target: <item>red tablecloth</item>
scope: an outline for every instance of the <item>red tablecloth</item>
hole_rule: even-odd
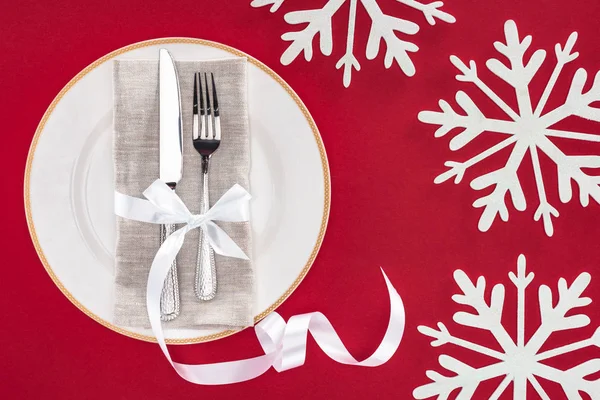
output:
[[[437,99],[445,98],[458,110],[453,95],[462,89],[477,99],[479,109],[494,114],[493,104],[485,101],[474,86],[455,80],[456,70],[448,60],[451,53],[476,62],[482,75],[511,106],[516,107],[513,90],[486,70],[485,60],[499,56],[492,43],[504,40],[504,21],[514,18],[522,36],[533,34],[532,49],[547,49],[547,60],[532,84],[532,96],[538,100],[555,63],[554,44],[565,42],[571,31],[578,31],[579,58],[567,66],[550,103],[559,105],[577,67],[586,68],[591,78],[600,67],[598,41],[598,0],[559,2],[547,0],[450,1],[443,8],[457,18],[456,24],[427,25],[422,15],[392,0],[379,0],[384,12],[417,21],[422,29],[413,39],[421,49],[412,56],[418,74],[408,79],[395,64],[386,71],[382,55],[370,62],[363,55],[371,22],[361,6],[358,10],[356,53],[363,69],[354,73],[348,90],[342,86],[341,71],[333,68],[345,49],[347,4],[333,22],[334,54],[327,58],[317,51],[309,64],[301,56],[288,67],[278,61],[287,44],[279,36],[298,27],[290,27],[282,18],[289,11],[321,6],[325,1],[286,0],[277,14],[265,8],[250,8],[250,0],[228,1],[36,1],[5,1],[0,12],[0,63],[3,140],[0,151],[3,217],[0,298],[4,314],[0,329],[0,397],[7,399],[86,399],[293,398],[373,398],[410,399],[415,388],[428,382],[425,370],[447,372],[437,364],[439,354],[448,354],[474,367],[490,364],[486,358],[452,346],[430,347],[430,339],[417,331],[418,324],[434,327],[439,320],[469,340],[494,347],[493,339],[483,331],[462,327],[451,320],[455,312],[466,309],[450,300],[458,291],[452,272],[461,267],[472,279],[485,274],[488,284],[503,283],[506,288],[504,325],[515,338],[517,294],[508,277],[521,253],[527,257],[527,269],[537,274],[528,291],[526,338],[539,326],[538,286],[548,284],[557,298],[557,280],[563,276],[569,285],[583,271],[593,275],[584,295],[600,302],[600,207],[594,201],[585,209],[579,203],[577,189],[571,202],[563,205],[558,199],[555,166],[542,156],[549,200],[562,214],[554,222],[554,237],[546,237],[541,222],[532,221],[537,202],[531,159],[526,158],[519,173],[529,203],[526,212],[516,212],[509,201],[510,222],[496,222],[486,234],[476,229],[481,211],[470,205],[479,195],[469,187],[469,181],[487,170],[471,171],[459,185],[432,183],[447,160],[464,160],[486,143],[465,147],[465,152],[450,153],[447,137],[434,139],[435,126],[417,121],[419,110],[437,110]],[[171,369],[156,345],[127,338],[102,327],[74,307],[50,281],[30,241],[23,208],[23,173],[29,145],[38,123],[52,99],[71,78],[91,62],[117,48],[146,39],[172,36],[196,37],[225,43],[256,57],[279,73],[301,96],[318,125],[328,153],[332,179],[332,209],[325,241],[313,268],[298,289],[278,310],[285,317],[318,309],[327,315],[357,359],[369,356],[384,333],[389,308],[379,266],[383,266],[406,303],[407,328],[398,352],[386,365],[373,369],[348,367],[333,363],[310,341],[306,366],[279,374],[273,370],[250,382],[222,387],[199,387],[185,382]],[[213,362],[249,357],[261,353],[252,329],[213,343],[171,348],[176,359],[185,362]],[[554,334],[544,350],[590,337],[600,322],[600,309],[593,304],[577,310],[591,318],[589,326]],[[564,370],[600,355],[598,348],[590,347],[547,363]],[[568,143],[569,154],[600,154],[598,144]],[[539,379],[551,399],[567,398],[558,384]],[[600,123],[563,123],[587,133],[600,133]],[[474,398],[487,398],[502,378],[483,383]],[[511,386],[500,398],[513,398]],[[530,384],[527,395],[537,398]]]

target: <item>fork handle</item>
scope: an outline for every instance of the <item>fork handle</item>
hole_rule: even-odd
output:
[[[195,291],[196,295],[200,300],[207,301],[212,299],[216,296],[217,284],[215,260],[214,252],[208,241],[205,231],[200,229],[195,285]],[[208,171],[209,161],[209,156],[202,156],[202,191],[201,214],[207,213],[209,207]]]
[[[161,320],[166,321],[172,320],[178,316],[180,312],[180,307],[179,288],[177,276],[177,265],[176,260],[174,260],[167,276],[165,279],[163,288],[161,294],[160,304],[161,316]],[[175,232],[176,228],[175,224],[169,224],[165,225],[161,225],[160,244],[162,245],[168,236]]]

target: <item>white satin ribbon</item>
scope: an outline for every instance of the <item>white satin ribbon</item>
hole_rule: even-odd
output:
[[[401,298],[383,271],[390,301],[390,315],[387,329],[379,346],[371,356],[359,362],[350,354],[328,319],[321,312],[293,315],[287,323],[276,311],[271,313],[255,326],[255,332],[265,354],[254,358],[210,364],[186,364],[175,362],[171,359],[165,340],[160,319],[160,295],[164,279],[168,270],[155,269],[150,271],[148,282],[147,301],[148,312],[153,332],[166,358],[181,377],[189,382],[202,385],[221,385],[241,382],[253,379],[265,373],[271,366],[279,372],[301,366],[305,363],[307,335],[309,331],[321,350],[333,360],[342,364],[365,367],[377,367],[387,362],[395,353],[401,341],[405,325],[405,313]]]
[[[176,193],[160,180],[155,180],[142,194],[149,200],[145,200],[115,192],[115,214],[124,218],[156,224],[178,224],[185,223],[185,225],[170,235],[160,248],[154,260],[155,264],[160,254],[160,262],[164,262],[168,268],[182,246],[186,232],[199,227],[207,234],[208,241],[215,252],[221,255],[248,260],[247,256],[237,245],[214,221],[244,222],[249,220],[249,201],[251,196],[244,188],[237,184],[231,187],[205,214],[195,215],[191,213]]]
[[[187,224],[168,237],[158,251],[151,265],[147,285],[147,308],[152,330],[163,353],[176,372],[184,379],[192,383],[203,385],[222,385],[246,381],[260,376],[271,367],[280,372],[301,366],[305,363],[307,335],[309,331],[323,352],[338,363],[364,367],[377,367],[387,362],[395,353],[401,341],[405,326],[405,313],[402,300],[382,269],[390,301],[390,312],[388,326],[380,345],[370,357],[359,362],[350,354],[327,318],[320,311],[292,316],[287,323],[278,313],[272,312],[253,328],[265,354],[248,359],[209,364],[183,364],[172,360],[166,344],[160,318],[160,299],[163,285],[173,260],[182,246],[185,234],[190,230],[199,227],[206,230],[211,241],[217,244],[219,254],[242,258],[247,258],[240,248],[212,221],[248,221],[247,204],[250,196],[240,185],[235,185],[204,215],[192,215],[177,195],[162,182],[156,181],[144,192],[145,200],[115,193],[115,213],[121,217],[158,224],[167,223],[185,223]]]

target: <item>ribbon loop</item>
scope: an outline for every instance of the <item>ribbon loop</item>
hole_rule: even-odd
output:
[[[170,187],[160,180],[155,180],[142,194],[156,207],[161,210],[166,214],[174,216],[174,217],[192,215],[183,202],[171,187]]]
[[[238,184],[235,184],[213,205],[205,215],[206,215],[209,220],[216,220],[226,222],[236,222],[249,221],[250,216],[249,207],[249,203],[251,196],[243,187]]]

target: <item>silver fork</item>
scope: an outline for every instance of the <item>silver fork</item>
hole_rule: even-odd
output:
[[[204,76],[205,89],[203,94],[201,73],[196,73],[194,77],[193,116],[193,145],[201,156],[202,174],[202,192],[201,213],[206,213],[210,207],[209,200],[208,177],[210,158],[220,145],[221,135],[218,100],[214,77],[211,72],[212,94],[212,110],[211,106],[211,96],[209,96],[209,87],[206,72]],[[209,243],[203,230],[201,229],[198,252],[195,285],[194,289],[197,297],[201,300],[210,300],[215,297],[217,288],[216,270],[214,252]]]

